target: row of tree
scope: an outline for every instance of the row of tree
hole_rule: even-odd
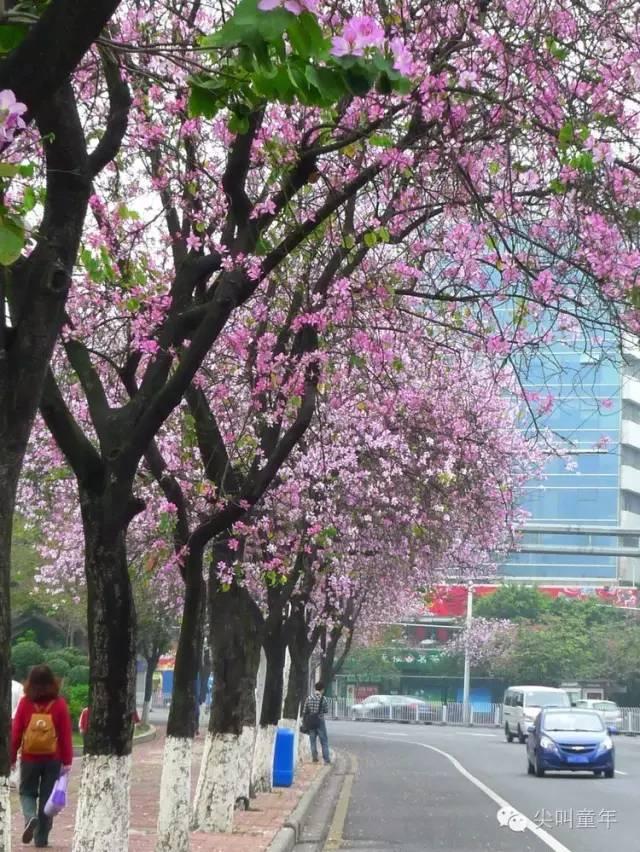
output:
[[[410,607],[414,589],[443,575],[475,571],[511,545],[519,491],[540,460],[520,429],[519,409],[548,412],[551,401],[526,394],[513,364],[523,351],[547,352],[558,338],[600,348],[601,336],[635,329],[636,228],[640,187],[635,142],[635,29],[625,6],[542,10],[501,2],[355,4],[324,11],[312,3],[157,1],[11,2],[0,22],[3,205],[0,211],[0,547],[0,682],[8,684],[12,531],[15,509],[44,532],[41,579],[53,589],[87,583],[91,716],[74,844],[75,852],[126,849],[136,647],[145,604],[180,626],[161,792],[158,850],[188,849],[190,772],[198,670],[207,628],[217,689],[191,824],[229,829],[235,798],[268,779],[273,731],[282,714],[286,649],[292,659],[284,715],[296,719],[312,650],[319,645],[327,674],[359,621],[369,627]],[[8,844],[8,686],[0,711],[0,835]],[[261,650],[267,660],[262,707],[253,701]],[[140,577],[143,604],[136,613],[132,577]]]

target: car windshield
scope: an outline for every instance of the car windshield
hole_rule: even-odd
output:
[[[544,720],[543,727],[545,731],[578,732],[600,732],[604,730],[602,720],[597,713],[547,713]]]
[[[571,705],[567,695],[559,692],[555,693],[544,691],[527,691],[525,694],[525,705],[539,707],[558,706],[562,707]]]

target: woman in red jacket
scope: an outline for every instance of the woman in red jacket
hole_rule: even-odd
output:
[[[11,765],[15,765],[19,748],[21,752],[20,783],[19,791],[25,823],[22,843],[29,843],[35,838],[35,847],[46,847],[53,820],[43,812],[59,774],[70,772],[73,755],[71,718],[66,702],[58,694],[60,685],[47,665],[39,665],[32,668],[25,686],[25,694],[18,705],[12,725],[11,748]]]

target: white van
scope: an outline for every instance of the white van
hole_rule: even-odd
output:
[[[522,744],[527,740],[527,729],[535,720],[542,707],[571,707],[571,703],[568,693],[562,689],[542,686],[526,685],[509,687],[505,692],[503,708],[503,717],[505,737],[510,744],[516,736]]]

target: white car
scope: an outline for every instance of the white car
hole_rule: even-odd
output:
[[[350,715],[353,720],[376,720],[381,721],[385,720],[406,722],[417,721],[423,722],[430,721],[429,714],[429,705],[424,700],[408,696],[392,695],[376,695],[370,696],[360,703],[352,705]]]
[[[602,699],[579,699],[574,703],[577,708],[597,710],[602,717],[606,725],[610,728],[613,733],[617,733],[623,728],[623,715],[621,709],[615,702]]]
[[[528,729],[533,723],[543,707],[550,707],[571,708],[571,703],[568,693],[563,689],[541,686],[525,685],[509,687],[505,693],[503,708],[503,716],[504,730],[506,739],[510,744],[516,736],[522,744],[526,742]]]

